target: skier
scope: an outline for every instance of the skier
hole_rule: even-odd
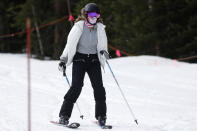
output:
[[[101,67],[105,68],[104,67],[106,60],[104,56],[102,55],[102,51],[108,51],[107,46],[107,38],[105,30],[105,24],[104,26],[100,17],[100,10],[98,6],[94,3],[88,3],[81,11],[81,15],[76,19],[75,23],[70,32],[67,39],[67,43],[63,52],[60,58],[59,69],[63,70],[73,62],[72,73],[72,83],[70,88],[64,97],[64,100],[60,110],[59,117],[59,123],[67,125],[69,122],[74,104],[77,100],[82,90],[85,73],[87,72],[91,82],[94,91],[95,105],[95,117],[98,121],[99,125],[105,125],[106,121],[106,109],[107,111],[106,102],[106,94],[105,89],[103,86]]]

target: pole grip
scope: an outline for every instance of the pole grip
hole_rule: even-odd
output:
[[[66,75],[65,68],[63,68],[63,75],[65,78]]]
[[[101,49],[100,54],[105,56],[106,59],[110,59],[111,57],[110,55],[107,51],[103,50],[102,50]]]

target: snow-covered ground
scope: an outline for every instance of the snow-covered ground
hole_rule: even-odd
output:
[[[105,74],[103,71],[103,79],[107,94],[108,117],[107,124],[113,125],[113,131],[197,131],[197,64],[191,64],[179,62],[172,60],[158,57],[148,56],[140,56],[136,57],[127,57],[108,60],[120,85],[139,123],[138,127],[134,122],[115,82],[107,66],[105,69]],[[50,120],[57,120],[60,107],[63,101],[63,98],[69,87],[61,72],[57,70],[58,61],[43,61],[31,59],[32,85],[32,131],[59,131],[72,130],[49,123]],[[27,131],[27,64],[26,55],[22,54],[0,54],[0,131]],[[71,120],[69,121],[76,121],[81,123],[79,130],[84,131],[96,131],[103,130],[94,125],[94,101],[92,89],[89,79],[86,74],[83,90],[78,100],[78,104],[84,117],[83,121],[79,117],[79,113],[75,105]],[[71,78],[71,65],[67,70],[68,77]]]

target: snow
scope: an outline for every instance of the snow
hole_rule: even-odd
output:
[[[134,57],[126,57],[108,60],[112,69],[139,123],[138,127],[135,123],[133,119],[110,72],[107,66],[105,68],[105,73],[103,70],[103,80],[107,95],[108,116],[107,123],[113,125],[113,131],[197,131],[197,64],[191,64],[154,56],[136,56]],[[58,70],[58,61],[44,61],[33,59],[31,59],[32,105],[32,131],[55,131],[73,130],[48,123],[52,120],[58,120],[58,114],[65,94],[69,88],[66,80]],[[1,53],[0,56],[0,131],[27,131],[27,62],[25,54],[5,54]],[[103,130],[94,125],[94,99],[91,84],[87,75],[86,75],[82,92],[77,102],[84,117],[83,121],[80,117],[76,104],[70,121],[75,121],[80,122],[81,125],[79,129],[81,131],[98,131]],[[72,66],[67,67],[67,74],[70,80]]]

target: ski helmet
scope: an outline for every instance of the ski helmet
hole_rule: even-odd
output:
[[[89,3],[85,5],[84,9],[84,13],[87,14],[89,12],[95,12],[99,14],[100,14],[100,10],[98,6],[94,3]]]

